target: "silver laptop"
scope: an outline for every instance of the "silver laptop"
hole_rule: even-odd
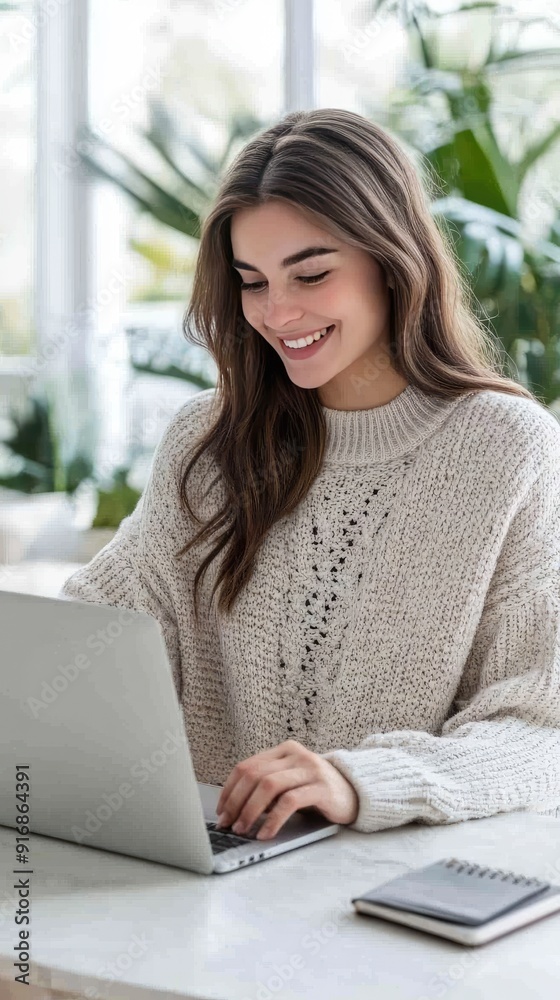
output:
[[[338,833],[339,828],[313,810],[301,809],[287,821],[274,839],[260,841],[255,838],[264,815],[244,837],[217,828],[216,807],[222,786],[197,782],[160,623],[148,613],[86,602],[0,591],[0,732],[3,740],[0,758],[0,824],[17,829],[16,808],[29,818],[29,832],[141,858],[205,874],[229,872]]]

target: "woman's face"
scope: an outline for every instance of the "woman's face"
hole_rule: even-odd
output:
[[[302,388],[318,388],[320,401],[325,406],[344,410],[365,409],[388,402],[407,386],[407,381],[392,369],[389,348],[389,294],[383,270],[365,251],[351,247],[311,223],[298,208],[278,201],[261,206],[237,210],[231,221],[233,264],[247,288],[242,286],[241,301],[245,318],[266,340],[281,358],[292,382]],[[282,339],[295,340],[330,327],[333,331],[314,345],[312,352],[283,346]],[[313,247],[316,253],[287,266],[285,259]]]

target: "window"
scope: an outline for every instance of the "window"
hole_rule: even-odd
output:
[[[105,147],[105,143],[125,154],[139,168],[176,197],[187,198],[185,185],[143,134],[154,126],[162,130],[178,169],[211,192],[228,145],[233,124],[243,118],[247,132],[228,148],[231,158],[250,134],[281,116],[283,104],[284,0],[214,0],[116,0],[90,0],[89,29],[90,126],[103,143],[93,154],[128,182],[131,171]],[[160,369],[178,361],[215,381],[215,366],[207,353],[186,343],[181,330],[182,315],[188,301],[198,243],[143,211],[111,181],[96,180],[93,192],[94,296],[97,307],[96,347],[102,374],[97,377],[105,443],[98,461],[102,469],[133,459],[135,484],[141,486],[154,447],[173,414],[199,388],[181,379],[129,372],[128,352],[142,361],[157,359]]]
[[[35,30],[33,22],[34,3],[0,4],[0,311],[0,355],[27,355],[35,351],[35,336],[33,326],[34,278],[34,231],[35,87]]]

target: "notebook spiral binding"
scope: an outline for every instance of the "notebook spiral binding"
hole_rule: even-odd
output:
[[[448,868],[452,868],[460,874],[464,872],[469,876],[475,875],[480,878],[487,877],[491,879],[498,878],[502,882],[506,881],[525,886],[535,885],[536,886],[547,884],[536,878],[528,878],[524,875],[495,868],[487,867],[455,858],[449,858],[444,862],[444,866]]]

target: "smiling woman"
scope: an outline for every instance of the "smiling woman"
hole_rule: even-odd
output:
[[[204,222],[185,333],[210,351],[218,370],[218,385],[189,401],[172,420],[157,450],[148,486],[133,514],[97,558],[67,582],[64,595],[145,609],[162,623],[198,780],[222,785],[222,821],[246,830],[269,810],[260,834],[272,837],[295,810],[314,806],[329,820],[367,832],[411,822],[450,823],[516,809],[556,812],[560,804],[560,425],[534,396],[499,371],[499,353],[472,315],[450,247],[430,214],[426,193],[404,151],[385,130],[356,114],[335,107],[291,113],[249,142],[229,167]]]
[[[288,113],[282,121],[250,141],[229,168],[203,226],[191,300],[185,316],[185,335],[194,343],[204,343],[217,364],[221,412],[183,475],[184,507],[188,511],[187,480],[200,455],[208,449],[220,455],[219,464],[235,498],[228,553],[219,573],[221,611],[231,610],[267,531],[284,514],[290,514],[320,471],[326,439],[325,411],[362,411],[391,403],[410,385],[450,402],[472,391],[488,390],[535,400],[530,391],[501,374],[499,350],[470,309],[469,292],[456,265],[450,241],[437,229],[422,182],[398,142],[386,131],[357,114],[339,108]],[[331,327],[331,333],[309,346],[289,347],[284,342],[303,339]],[[210,535],[231,508],[231,500],[198,536]],[[217,556],[227,541],[223,534],[211,556]],[[246,419],[259,413],[248,435]]]
[[[257,207],[236,211],[231,226],[233,265],[238,271],[271,275],[267,280],[240,284],[243,312],[246,319],[282,357],[286,356],[291,363],[288,370],[291,381],[302,388],[318,388],[318,397],[324,406],[346,410],[386,404],[407,386],[408,380],[392,368],[390,354],[390,299],[384,271],[368,252],[345,243],[312,222],[307,212],[285,202],[272,200]],[[383,372],[383,379],[371,379],[366,389],[359,377],[366,367]],[[260,268],[241,259],[246,257],[245,245],[261,264]],[[295,246],[303,248],[284,256],[282,251]],[[309,358],[309,365],[300,364]]]

